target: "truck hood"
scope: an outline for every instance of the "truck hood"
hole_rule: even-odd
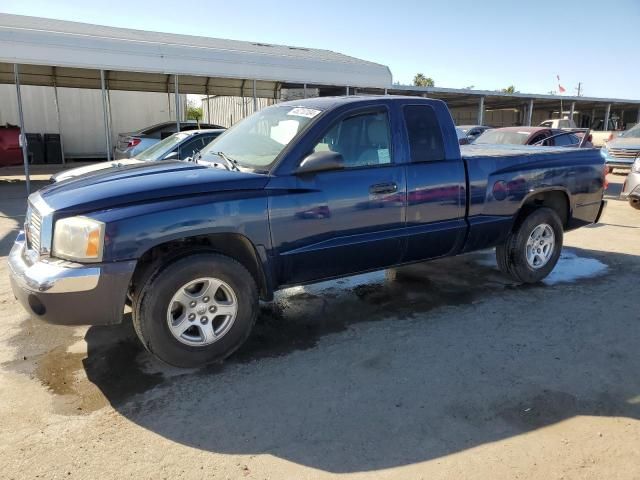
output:
[[[640,138],[633,138],[617,137],[606,143],[607,148],[627,148],[635,150],[640,150]]]
[[[172,198],[208,194],[225,191],[255,190],[264,188],[268,180],[268,175],[246,172],[230,171],[191,163],[167,161],[163,162],[147,162],[124,166],[117,169],[109,169],[94,173],[86,177],[81,177],[50,185],[37,192],[53,210],[60,211],[86,212],[149,201]]]

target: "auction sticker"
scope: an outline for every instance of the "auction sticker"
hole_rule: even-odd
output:
[[[287,115],[294,116],[298,116],[308,118],[313,118],[322,112],[322,111],[310,108],[297,107],[289,111]]]

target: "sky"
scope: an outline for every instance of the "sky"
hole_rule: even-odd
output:
[[[559,0],[515,1],[499,0],[415,1],[399,0],[380,2],[350,0],[297,1],[281,0],[274,1],[116,0],[103,1],[47,0],[1,0],[0,12],[55,18],[120,27],[327,49],[389,66],[395,82],[410,84],[418,71],[435,80],[435,86],[495,90],[512,85],[522,93],[547,93],[558,90],[557,74],[568,96],[574,93],[580,82],[583,95],[596,97],[640,99],[640,0]]]

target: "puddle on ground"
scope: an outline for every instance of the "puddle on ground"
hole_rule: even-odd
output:
[[[439,307],[456,307],[491,298],[489,294],[503,294],[521,289],[548,289],[544,284],[520,286],[512,282],[496,269],[493,251],[472,254],[283,290],[277,293],[274,302],[262,306],[260,315],[250,338],[225,364],[199,369],[198,374],[209,375],[235,363],[245,363],[266,357],[281,356],[293,351],[313,348],[323,336],[344,330],[356,323],[403,319],[428,312]],[[26,320],[22,333],[13,339],[25,356],[10,363],[19,371],[34,376],[56,396],[55,407],[58,412],[68,414],[89,413],[110,403],[115,405],[130,401],[135,395],[194,371],[170,368],[150,356],[137,339],[131,323],[130,315],[126,315],[123,324],[90,328],[76,332],[68,327],[53,326],[34,320]],[[546,283],[552,285],[600,275],[608,268],[598,260],[580,257],[567,250]],[[86,344],[86,355],[78,343],[83,337]]]

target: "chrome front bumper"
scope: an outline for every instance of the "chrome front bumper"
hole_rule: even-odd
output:
[[[70,292],[77,292],[93,290],[98,284],[101,273],[100,267],[86,266],[62,260],[51,259],[44,261],[30,256],[27,250],[24,232],[21,231],[18,236],[10,253],[8,261],[12,276],[17,283],[26,289],[35,292],[61,293]]]
[[[136,262],[130,261],[86,265],[50,258],[38,258],[26,248],[24,232],[20,232],[10,253],[8,261],[13,293],[26,311],[50,323],[68,325],[102,325],[118,323],[122,320],[126,295]]]

